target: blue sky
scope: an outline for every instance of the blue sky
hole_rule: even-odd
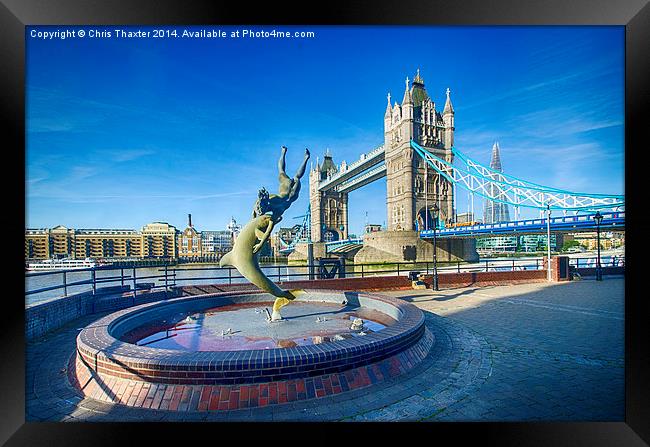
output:
[[[223,30],[250,29],[315,31],[316,38],[292,39],[38,39],[27,36],[27,76],[26,227],[66,226],[74,228],[139,228],[152,221],[164,221],[183,229],[189,212],[198,230],[224,229],[231,216],[242,222],[248,219],[260,186],[277,192],[276,163],[281,145],[288,146],[287,171],[292,176],[309,146],[314,162],[329,147],[336,162],[351,161],[383,142],[383,116],[389,91],[398,102],[403,96],[405,76],[412,79],[418,67],[430,96],[441,109],[449,86],[456,115],[455,147],[480,162],[489,163],[493,142],[499,141],[504,172],[533,182],[574,191],[624,194],[624,27],[251,27],[206,27]],[[372,224],[386,222],[384,178],[350,194],[350,232],[360,233],[367,218]],[[286,213],[283,225],[298,223],[308,204],[308,177],[306,173],[300,197]],[[467,193],[458,189],[458,212],[467,211]],[[72,27],[86,30],[116,27]],[[37,27],[51,31],[66,27]]]

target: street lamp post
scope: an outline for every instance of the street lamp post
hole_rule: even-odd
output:
[[[600,225],[602,221],[603,217],[598,210],[593,217],[597,227],[597,257],[596,280],[598,281],[602,281],[601,259],[600,250]]]
[[[550,204],[547,204],[547,277],[548,281],[552,280],[551,257],[551,250],[550,246],[551,242],[550,237],[550,219],[551,215]]]
[[[433,289],[437,291],[439,290],[438,282],[437,265],[437,253],[436,232],[438,220],[438,214],[439,208],[435,202],[432,207],[433,215],[433,275]]]

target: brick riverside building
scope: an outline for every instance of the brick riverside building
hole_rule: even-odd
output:
[[[57,226],[51,229],[25,229],[25,259],[42,259],[63,258],[82,259],[90,257],[96,258],[111,257],[142,257],[143,235],[135,230],[113,229],[69,229],[63,226]]]
[[[179,250],[177,255],[182,258],[185,257],[201,257],[203,254],[201,238],[201,234],[193,227],[191,219],[191,214],[188,214],[188,224],[187,228],[178,234],[177,242]]]
[[[31,260],[66,258],[74,259],[97,258],[175,258],[179,255],[176,240],[177,229],[165,222],[155,222],[144,226],[140,231],[129,229],[69,229],[62,226],[58,226],[51,229],[25,229],[25,260]]]
[[[25,260],[38,260],[64,258],[74,259],[99,258],[163,258],[178,259],[176,258],[214,260],[232,249],[233,243],[241,227],[232,218],[226,230],[214,231],[198,231],[191,223],[191,213],[188,217],[188,226],[182,232],[166,222],[154,222],[146,225],[139,231],[131,229],[71,229],[60,225],[53,228],[25,229]]]
[[[74,233],[70,236],[75,247],[73,257],[77,259],[91,258],[116,257],[138,257],[142,256],[142,237],[137,231],[133,230],[91,229],[81,229],[77,230],[70,230]]]

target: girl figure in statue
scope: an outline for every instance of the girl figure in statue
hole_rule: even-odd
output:
[[[307,162],[310,157],[309,149],[305,149],[305,155],[302,163],[295,175],[292,179],[286,174],[285,167],[285,159],[287,148],[282,146],[281,151],[281,155],[278,161],[279,183],[278,194],[269,194],[264,188],[260,191],[258,200],[253,211],[253,218],[270,211],[273,215],[274,223],[280,222],[283,212],[298,198],[301,185],[300,180],[305,171]]]
[[[278,193],[277,197],[286,199],[289,203],[293,203],[298,197],[300,189],[300,180],[304,174],[307,162],[310,157],[309,149],[305,148],[305,155],[302,163],[293,179],[290,179],[285,172],[285,158],[287,150],[286,146],[281,146],[281,155],[278,161],[279,183]]]

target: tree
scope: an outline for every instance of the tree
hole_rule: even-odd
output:
[[[562,251],[567,251],[572,248],[577,247],[581,247],[581,245],[579,241],[575,240],[568,240],[564,242],[562,247]]]

